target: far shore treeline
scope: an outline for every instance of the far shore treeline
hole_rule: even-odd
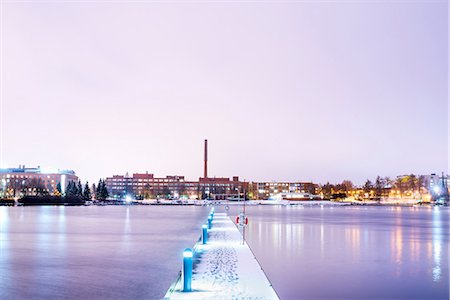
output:
[[[33,178],[33,179],[25,181],[20,185],[11,187],[11,196],[8,198],[0,199],[0,205],[12,206],[16,204],[14,200],[19,195],[18,203],[22,205],[84,205],[87,201],[91,201],[94,196],[96,200],[101,201],[106,200],[109,196],[104,180],[100,179],[97,186],[93,185],[90,187],[87,181],[83,187],[80,180],[79,182],[69,181],[64,192],[63,191],[60,183],[57,184],[55,191],[51,194],[45,186],[43,180]]]

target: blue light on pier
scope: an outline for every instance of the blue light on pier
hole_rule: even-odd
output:
[[[206,244],[207,242],[207,225],[205,224],[203,225],[202,226],[202,244]]]
[[[188,248],[186,248],[183,252],[183,292],[191,292],[192,290],[191,286],[192,280],[193,259],[193,253],[192,249]]]

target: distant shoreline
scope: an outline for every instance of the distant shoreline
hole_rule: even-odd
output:
[[[366,202],[356,203],[358,202],[340,202],[325,200],[311,200],[293,201],[283,200],[279,201],[267,200],[255,200],[237,201],[215,200],[188,200],[184,201],[176,200],[137,200],[130,202],[115,200],[109,200],[97,202],[95,201],[80,201],[78,198],[72,201],[68,201],[62,198],[56,199],[50,199],[46,198],[40,199],[20,199],[17,201],[9,199],[0,199],[0,206],[128,206],[132,205],[147,206],[203,206],[218,205],[235,206],[245,204],[247,206],[274,206],[295,206],[318,207],[356,206],[370,206],[393,207],[433,207],[437,205],[430,203],[423,203],[421,204],[409,202],[405,203],[393,202],[386,203]]]

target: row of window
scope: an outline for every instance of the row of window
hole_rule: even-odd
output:
[[[182,182],[185,180],[183,179],[141,179],[123,178],[107,178],[106,181],[109,182],[135,182],[133,183],[142,182],[146,182],[150,183],[155,182]]]

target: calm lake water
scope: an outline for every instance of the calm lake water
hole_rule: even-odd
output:
[[[116,206],[60,207],[0,207],[0,299],[161,299],[170,285],[175,279],[181,267],[182,249],[193,246],[199,236],[202,222],[211,209],[207,207]]]
[[[256,206],[246,208],[250,221],[246,231],[249,243],[281,299],[449,299],[449,208],[332,207],[294,207]],[[200,233],[200,228],[209,211],[209,207],[116,206],[90,207],[0,207],[0,299],[161,299],[181,268],[181,250],[194,244]],[[237,208],[231,206],[230,215],[235,216]]]
[[[281,299],[449,299],[449,208],[369,207],[269,207],[247,207],[250,223],[246,230],[248,242]],[[236,209],[232,208],[230,214],[236,213]]]

